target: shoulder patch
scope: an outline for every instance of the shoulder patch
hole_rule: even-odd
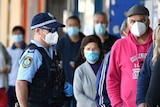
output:
[[[23,68],[27,68],[30,67],[30,66],[32,62],[32,58],[28,56],[26,56],[22,64]]]

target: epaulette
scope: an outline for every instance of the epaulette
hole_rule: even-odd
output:
[[[31,49],[29,48],[27,52],[30,53],[34,53],[35,49]]]

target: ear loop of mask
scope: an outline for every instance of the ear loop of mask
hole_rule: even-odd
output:
[[[43,38],[40,34],[40,38],[44,41],[45,41],[46,43],[45,38]],[[48,34],[46,34],[42,31],[43,30],[39,28],[44,35],[46,36]]]

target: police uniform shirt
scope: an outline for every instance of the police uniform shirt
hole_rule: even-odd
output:
[[[42,64],[42,56],[40,52],[38,50],[34,49],[30,50],[32,49],[27,49],[22,56],[19,62],[20,66],[19,65],[17,80],[25,80],[31,83],[32,83],[32,80],[35,74]],[[50,46],[48,50],[42,46],[39,42],[32,40],[31,39],[31,43],[32,43],[39,47],[43,47],[51,59],[53,59],[53,47]]]

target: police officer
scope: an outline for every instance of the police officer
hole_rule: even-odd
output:
[[[34,34],[34,40],[31,40],[31,43],[23,54],[19,62],[20,66],[19,67],[17,79],[16,84],[16,93],[20,107],[61,107],[62,104],[58,104],[55,102],[53,100],[51,91],[53,91],[53,84],[50,82],[53,82],[53,75],[51,75],[50,68],[52,62],[54,58],[53,47],[50,45],[53,45],[57,43],[58,37],[57,31],[58,27],[64,27],[64,25],[60,23],[54,18],[52,14],[48,13],[39,13],[33,17],[31,25],[31,29],[33,30]],[[66,90],[65,88],[64,93],[69,92],[66,94],[72,94],[71,91]],[[71,86],[64,86],[68,88]]]

